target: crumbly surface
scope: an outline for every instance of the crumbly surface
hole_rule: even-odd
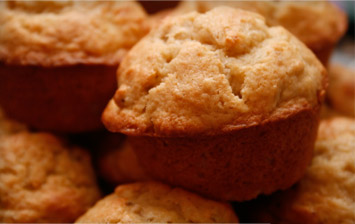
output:
[[[282,27],[268,27],[261,16],[247,11],[225,7],[219,7],[203,14],[194,12],[179,16],[167,18],[160,27],[153,30],[134,47],[123,61],[118,71],[118,79],[119,87],[104,113],[103,120],[107,128],[112,131],[133,135],[139,134],[169,136],[199,134],[203,133],[212,134],[261,123],[265,120],[291,114],[300,109],[318,106],[324,93],[326,71],[310,50]]]
[[[185,223],[189,222],[218,223],[239,222],[231,207],[227,204],[206,199],[194,194],[178,188],[172,188],[164,184],[153,182],[143,182],[132,184],[118,186],[114,193],[101,200],[85,214],[76,221],[78,223],[98,222],[103,223]]]
[[[349,68],[347,68],[341,65],[335,64],[331,64],[329,71],[329,86],[327,92],[327,96],[329,100],[332,107],[336,110],[348,116],[355,116],[355,71]]]
[[[0,222],[46,222],[67,223],[72,222],[79,216],[85,212],[100,196],[91,164],[89,154],[81,149],[67,146],[50,134],[40,133],[34,134],[23,132],[17,134],[9,135],[0,137]]]
[[[11,64],[53,66],[79,64],[100,64],[117,65],[128,50],[143,36],[147,33],[148,27],[145,21],[147,16],[139,4],[135,2],[119,1],[5,1],[0,3],[0,61]]]
[[[146,172],[143,169],[139,163],[130,143],[126,140],[123,144],[113,149],[109,150],[100,157],[99,162],[99,169],[102,176],[108,181],[114,183],[124,183],[136,181],[140,181],[149,180],[150,178]]]
[[[13,120],[7,118],[2,109],[0,107],[0,136],[5,135],[6,135],[28,130],[27,129],[27,127],[25,125]]]
[[[312,163],[308,169],[304,178],[293,188],[279,194],[276,198],[270,199],[271,203],[271,211],[278,221],[271,222],[274,223],[320,223],[324,224],[339,223],[349,224],[355,222],[355,129],[355,120],[341,117],[338,117],[327,120],[323,120],[320,125]],[[271,220],[260,220],[269,222]]]
[[[193,10],[200,12],[205,12],[215,7],[223,5],[239,8],[258,13],[265,17],[268,24],[274,26],[283,26],[297,37],[313,50],[319,50],[330,45],[334,45],[342,36],[345,32],[347,27],[347,19],[345,13],[333,4],[326,1],[207,1],[185,1],[180,4],[177,14]]]

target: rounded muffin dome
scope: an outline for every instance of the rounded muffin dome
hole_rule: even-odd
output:
[[[80,64],[98,64],[117,65],[129,49],[142,37],[147,33],[149,28],[146,22],[147,15],[139,4],[135,2],[111,1],[5,1],[0,3],[0,61],[10,64],[54,66]]]
[[[202,14],[195,12],[165,20],[162,25],[153,30],[134,47],[123,61],[118,71],[118,90],[104,112],[103,120],[108,130],[133,135],[168,136],[181,136],[199,134],[213,135],[250,126],[292,114],[305,108],[313,108],[318,106],[324,94],[326,72],[322,65],[307,47],[282,27],[270,27],[265,24],[264,18],[251,12],[225,7],[219,7]]]

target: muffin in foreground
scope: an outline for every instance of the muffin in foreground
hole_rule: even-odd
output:
[[[255,197],[259,194],[269,194],[279,189],[286,189],[300,179],[311,159],[318,123],[319,108],[325,94],[326,72],[322,65],[308,48],[282,27],[268,27],[261,16],[250,12],[226,7],[220,7],[203,14],[195,12],[166,19],[161,26],[153,30],[128,53],[118,70],[118,90],[104,111],[103,122],[110,131],[127,134],[141,164],[152,177],[217,199],[230,200],[247,200]]]
[[[341,117],[331,119],[322,121],[319,128],[318,136],[315,148],[315,154],[311,165],[308,169],[304,178],[296,185],[292,188],[284,192],[277,193],[269,198],[257,209],[253,205],[254,211],[260,212],[255,214],[251,213],[251,217],[258,217],[259,219],[250,221],[280,223],[302,223],[309,224],[322,223],[326,224],[335,223],[343,223],[349,224],[355,222],[355,139],[355,120]]]
[[[209,200],[179,188],[173,188],[157,182],[141,182],[132,184],[122,185],[116,188],[114,193],[97,202],[95,206],[90,209],[75,222],[78,223],[87,223],[91,222],[100,223],[191,223],[237,223],[238,219],[231,206],[225,203]]]
[[[355,117],[355,71],[338,64],[331,64],[329,71],[329,86],[327,92],[327,97],[331,106],[337,111],[345,115]]]
[[[115,72],[119,63],[128,50],[143,36],[147,33],[148,27],[145,21],[147,16],[139,4],[134,2],[110,1],[2,1],[0,7],[0,104],[10,117],[37,129],[61,132],[78,132],[91,131],[102,127],[100,120],[101,112],[114,92],[116,84]]]
[[[265,17],[267,24],[273,26],[282,26],[292,33],[309,47],[316,55],[323,64],[327,65],[332,52],[337,43],[347,30],[347,18],[345,12],[344,12],[332,3],[325,1],[198,1],[183,1],[173,14],[185,13],[191,11],[205,12],[222,5],[238,8],[258,13]]]
[[[69,147],[53,136],[49,134],[41,133],[34,134],[25,132],[0,137],[0,222],[18,222],[22,223],[29,222],[45,222],[66,223],[73,222],[99,199],[100,194],[91,164],[89,154],[83,150],[75,147]]]

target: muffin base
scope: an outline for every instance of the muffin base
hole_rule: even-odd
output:
[[[304,109],[285,117],[253,126],[214,136],[175,137],[128,137],[143,168],[153,177],[175,186],[179,186],[219,200],[243,201],[252,199],[261,194],[270,194],[275,191],[288,188],[300,179],[304,174],[307,167],[311,161],[314,144],[316,137],[318,124],[319,108],[315,109]]]
[[[112,96],[117,86],[115,73],[118,66],[98,65],[80,65],[53,67],[27,66],[21,66],[0,64],[0,105],[9,117],[25,123],[34,128],[39,130],[60,132],[73,133],[92,131],[103,127],[100,118],[102,112],[106,104]]]

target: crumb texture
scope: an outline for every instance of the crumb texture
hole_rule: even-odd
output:
[[[128,50],[143,36],[147,33],[148,27],[145,21],[147,16],[139,4],[135,2],[118,1],[9,1],[0,2],[0,61],[11,64],[55,66],[61,65],[84,64],[100,64],[117,65]]]
[[[166,185],[154,182],[143,182],[132,184],[118,186],[114,193],[101,200],[85,214],[77,220],[77,223],[99,222],[102,223],[185,223],[189,222],[206,223],[218,223],[239,222],[231,207],[227,204],[206,199],[178,188],[172,188]]]
[[[300,108],[317,106],[324,92],[325,78],[325,70],[310,50],[282,27],[268,27],[262,17],[251,12],[225,7],[220,7],[203,14],[195,12],[180,16],[167,18],[161,26],[151,32],[132,49],[122,63],[118,71],[119,87],[113,99],[109,104],[103,116],[106,127],[112,131],[118,131],[128,134],[169,135],[199,133],[211,133],[217,130],[227,130],[235,126],[245,126],[261,122],[276,114],[287,114]]]
[[[302,41],[313,50],[317,51],[325,47],[330,44],[335,44],[345,32],[347,28],[347,19],[345,13],[333,4],[326,1],[183,1],[179,6],[175,14],[182,13],[195,10],[199,12],[205,12],[215,7],[223,5],[242,9],[258,13],[265,17],[268,25],[275,26],[283,26]]]
[[[72,222],[89,208],[100,196],[91,164],[89,154],[81,149],[73,147],[69,148],[56,138],[49,134],[40,133],[34,134],[23,132],[17,134],[9,135],[0,137],[0,222],[19,222],[23,223],[30,222],[46,222],[67,223]]]

